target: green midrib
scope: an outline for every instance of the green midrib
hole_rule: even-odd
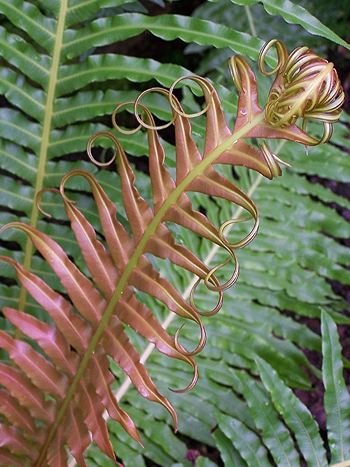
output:
[[[43,188],[48,149],[50,140],[50,135],[53,116],[53,111],[59,68],[60,59],[63,43],[64,28],[68,5],[68,0],[61,0],[53,52],[52,62],[49,77],[46,104],[45,103],[42,136],[38,158],[37,173],[35,183],[35,194]],[[34,247],[30,239],[28,238],[25,245],[23,266],[30,271]],[[36,227],[38,222],[39,212],[35,202],[34,201],[30,217],[30,225]],[[27,297],[27,291],[21,286],[19,297],[19,310],[24,310],[26,305]]]
[[[261,122],[263,118],[263,112],[254,118],[235,133],[226,139],[203,159],[176,187],[167,198],[146,229],[118,282],[115,290],[105,310],[98,326],[81,361],[65,398],[58,412],[54,423],[51,427],[37,461],[35,465],[38,467],[44,465],[46,456],[46,452],[66,412],[81,379],[89,363],[90,358],[95,350],[107,326],[109,321],[134,269],[143,253],[148,242],[155,233],[166,213],[177,201],[196,177],[204,173],[224,151],[228,149],[238,140],[248,134],[249,131]]]
[[[165,40],[172,31],[175,35],[182,34],[192,34],[191,29],[184,28],[182,25],[176,25],[166,24],[166,27],[161,21],[159,25],[156,21],[155,23],[155,18],[136,13],[131,13],[134,23],[121,24],[92,33],[85,37],[71,40],[65,44],[65,48],[72,47],[73,43],[75,45],[88,39],[90,41],[92,37],[104,36],[108,32],[114,31],[116,28],[118,32],[125,31],[135,31],[135,34],[142,33],[145,29],[149,29],[152,32],[156,32],[161,35],[163,32]],[[216,30],[214,33],[206,30],[202,32],[198,27],[195,32],[198,41],[200,36],[206,39],[214,39],[218,44],[221,40],[221,46],[225,46],[230,47],[233,51],[236,46],[241,44],[241,40],[234,40],[223,37],[219,38]],[[189,25],[187,21],[185,26],[197,25],[201,26],[211,22],[197,18],[190,18]],[[257,56],[257,49],[247,44],[246,45],[246,50],[253,56]],[[225,32],[230,32],[230,28],[212,23],[214,26],[218,26],[225,30]],[[137,18],[141,18],[143,21],[136,23]],[[236,33],[238,31],[232,31]],[[179,18],[184,19],[184,17]]]

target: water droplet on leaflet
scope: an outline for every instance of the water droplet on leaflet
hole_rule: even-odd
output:
[[[308,146],[305,145],[304,147],[305,149],[305,155],[308,156],[309,154],[309,150]]]

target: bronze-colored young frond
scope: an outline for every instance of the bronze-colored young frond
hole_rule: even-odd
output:
[[[3,313],[22,338],[0,330],[0,346],[9,355],[9,362],[0,364],[1,385],[0,396],[0,411],[5,421],[1,424],[0,465],[66,465],[66,445],[81,467],[85,465],[84,452],[92,439],[110,458],[115,459],[103,412],[121,424],[134,439],[140,441],[135,425],[126,412],[120,408],[111,390],[114,377],[109,368],[109,358],[115,361],[132,382],[143,397],[161,404],[169,411],[177,428],[177,417],[172,405],[158,390],[140,360],[140,356],[129,340],[124,327],[130,327],[154,345],[160,351],[193,367],[193,379],[183,391],[193,387],[198,377],[195,355],[202,350],[206,339],[202,316],[217,314],[222,305],[224,291],[238,279],[237,251],[250,243],[257,234],[259,223],[258,211],[253,201],[230,180],[222,176],[215,168],[216,164],[240,165],[256,170],[270,179],[281,174],[280,161],[269,149],[265,140],[259,148],[248,144],[246,138],[283,138],[307,144],[317,144],[316,140],[297,125],[298,118],[319,119],[326,124],[325,141],[330,137],[330,125],[338,118],[343,95],[334,67],[304,48],[296,49],[290,56],[281,42],[275,41],[268,44],[261,54],[262,61],[270,45],[276,44],[279,60],[274,81],[265,109],[260,109],[254,73],[242,57],[232,57],[230,66],[239,94],[237,118],[232,131],[226,123],[215,88],[209,81],[197,76],[185,77],[199,85],[205,98],[206,134],[204,152],[200,152],[191,135],[191,115],[187,115],[173,92],[181,80],[177,80],[170,89],[154,88],[146,92],[159,92],[167,98],[172,112],[176,147],[176,179],[172,178],[164,164],[165,154],[152,114],[141,102],[145,92],[134,102],[135,116],[148,135],[150,176],[152,185],[153,205],[149,206],[136,187],[134,172],[116,135],[109,132],[96,133],[88,142],[88,153],[91,159],[93,144],[99,137],[108,138],[113,144],[128,228],[117,219],[116,207],[92,174],[82,170],[74,170],[63,177],[59,191],[69,220],[89,273],[85,275],[58,244],[46,234],[21,222],[8,223],[2,230],[17,229],[28,236],[59,279],[65,291],[65,296],[54,290],[42,279],[11,258],[2,256],[0,260],[14,266],[19,282],[50,317],[53,324],[47,324],[24,312],[5,306]],[[193,208],[188,192],[199,192],[209,196],[223,198],[241,207],[252,221],[252,226],[243,239],[229,240],[228,231],[247,217],[230,219],[217,227],[202,213]],[[179,331],[173,336],[168,334],[147,307],[134,294],[135,289],[154,297],[176,314],[197,324],[199,328],[199,340],[196,349],[186,349],[180,342]],[[176,242],[168,225],[169,221],[187,229],[217,245],[227,253],[227,260],[211,269],[187,247]],[[82,177],[89,185],[96,203],[104,239],[100,240],[91,224],[66,194],[66,185],[73,177]],[[191,272],[198,278],[187,302],[167,278],[161,276],[147,255],[157,256]],[[209,292],[217,294],[217,304],[212,310],[201,310],[196,307],[195,292],[201,282]],[[232,275],[221,282],[219,272],[228,262],[232,262]],[[122,108],[120,103],[113,114],[112,122],[118,132],[117,112]]]

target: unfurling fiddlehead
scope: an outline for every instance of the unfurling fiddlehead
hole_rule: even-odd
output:
[[[271,88],[265,109],[265,118],[272,126],[284,128],[294,125],[298,118],[303,119],[303,129],[308,119],[314,119],[324,122],[324,133],[321,139],[313,144],[327,143],[332,134],[332,124],[339,119],[342,104],[344,100],[344,93],[335,69],[332,64],[319,57],[306,47],[300,47],[294,50],[289,56],[285,47],[280,41],[272,40],[265,45],[260,54],[259,67],[260,71],[267,76],[277,72],[277,76]],[[278,64],[274,70],[266,71],[264,64],[264,60],[268,51],[275,44],[278,55]]]
[[[0,347],[6,350],[13,364],[1,364],[1,384],[0,401],[7,399],[7,406],[0,403],[0,412],[14,427],[0,426],[4,441],[0,450],[0,465],[12,457],[12,465],[18,465],[28,452],[28,444],[34,443],[30,461],[36,465],[62,465],[66,444],[81,466],[86,464],[83,455],[91,437],[108,456],[114,456],[103,414],[106,409],[109,416],[120,423],[130,435],[139,440],[135,426],[129,416],[119,407],[111,390],[114,378],[109,369],[108,357],[114,359],[131,380],[141,395],[162,404],[173,416],[175,427],[177,423],[176,413],[168,400],[161,395],[142,364],[124,329],[130,327],[149,341],[161,352],[189,364],[195,373],[186,390],[194,387],[199,373],[193,357],[204,347],[206,336],[201,316],[214,315],[222,306],[224,290],[237,280],[239,269],[236,251],[250,243],[257,234],[259,223],[258,211],[253,201],[228,179],[215,170],[216,163],[249,167],[269,178],[280,175],[282,161],[270,150],[266,141],[271,138],[281,138],[312,146],[330,139],[332,125],[339,117],[344,96],[334,67],[303,46],[289,54],[283,44],[275,40],[266,44],[261,53],[259,63],[262,74],[277,74],[264,109],[260,108],[254,73],[242,56],[230,59],[230,69],[239,94],[237,116],[233,130],[228,127],[215,88],[207,79],[193,75],[177,80],[168,90],[158,87],[145,91],[132,103],[139,126],[134,130],[124,130],[117,124],[117,114],[125,104],[118,104],[112,114],[112,123],[115,129],[130,135],[142,127],[147,131],[149,151],[149,169],[152,187],[153,207],[148,205],[135,187],[135,175],[119,140],[112,132],[99,132],[88,141],[88,155],[93,162],[92,146],[99,137],[108,138],[113,144],[125,211],[129,225],[126,229],[117,218],[116,208],[94,176],[84,170],[74,170],[63,177],[59,191],[89,274],[83,274],[57,243],[44,233],[20,222],[8,223],[1,231],[14,228],[28,235],[64,286],[66,296],[61,295],[13,259],[2,256],[0,260],[14,267],[20,283],[51,317],[53,323],[48,325],[21,311],[6,307],[2,313],[29,340],[36,341],[46,359],[29,345],[3,331],[0,332]],[[135,297],[134,288],[162,302],[173,312],[196,323],[200,330],[199,343],[194,350],[185,349],[179,340],[179,330],[173,338],[162,327],[147,307]],[[229,258],[211,269],[187,247],[177,244],[167,223],[174,223],[210,241],[227,252]],[[203,213],[193,208],[188,192],[197,192],[231,201],[249,214],[231,219],[216,228]],[[65,193],[67,181],[79,175],[89,183],[98,210],[104,241],[100,241],[93,227]],[[198,276],[187,301],[171,283],[160,275],[149,258],[148,254],[166,259]],[[189,116],[175,96],[175,87],[184,79],[190,79],[201,88],[205,101],[205,109]],[[141,101],[148,92],[159,93],[167,98],[172,116],[168,124],[157,126],[150,110]],[[164,165],[165,155],[158,131],[171,125],[175,128],[176,178],[172,177]],[[190,118],[206,113],[206,129],[204,150],[202,155],[192,138]],[[194,293],[201,282],[212,292],[218,293],[217,305],[211,310],[198,310]],[[253,219],[253,225],[243,239],[233,241],[227,239],[228,232],[234,224]],[[325,129],[323,137],[318,140],[304,131],[308,119],[323,121]],[[268,72],[263,62],[271,46],[276,48],[278,58],[276,67]],[[228,262],[232,262],[232,276],[220,283],[219,272]],[[247,137],[262,140],[259,147],[246,143]],[[17,417],[19,405],[23,407],[22,423]],[[40,421],[34,431],[32,420]]]

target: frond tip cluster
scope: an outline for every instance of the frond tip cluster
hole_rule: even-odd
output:
[[[112,459],[115,455],[109,439],[104,412],[121,424],[134,439],[140,439],[133,421],[117,402],[110,387],[115,379],[109,367],[109,359],[115,360],[143,397],[162,404],[171,414],[176,428],[177,416],[169,401],[160,393],[143,365],[125,330],[127,326],[155,345],[160,352],[189,364],[195,375],[185,390],[192,388],[197,381],[198,373],[194,357],[204,347],[206,336],[201,316],[214,315],[222,306],[223,292],[238,279],[237,250],[249,244],[257,234],[259,223],[258,211],[253,201],[234,184],[215,169],[216,164],[251,167],[270,179],[281,174],[280,159],[270,151],[265,140],[257,148],[244,140],[252,137],[260,139],[282,138],[307,144],[323,143],[331,134],[317,141],[296,124],[298,118],[318,118],[330,125],[338,118],[343,94],[333,67],[304,48],[298,49],[289,56],[281,42],[269,42],[262,51],[260,67],[269,47],[275,43],[278,54],[277,75],[264,110],[259,106],[255,76],[243,57],[233,57],[229,63],[239,94],[237,116],[233,130],[227,125],[216,90],[210,82],[198,76],[185,77],[200,86],[205,100],[206,132],[204,150],[202,154],[192,137],[190,119],[199,114],[187,115],[173,91],[183,78],[176,81],[170,89],[154,88],[143,93],[133,102],[135,115],[141,127],[147,130],[149,153],[149,167],[153,199],[152,207],[144,200],[136,187],[134,172],[119,140],[112,132],[99,132],[88,141],[88,153],[93,162],[93,145],[101,136],[113,142],[128,229],[117,218],[116,207],[93,175],[84,170],[73,170],[63,177],[59,192],[89,274],[83,273],[54,240],[34,227],[20,222],[13,222],[3,227],[2,231],[13,228],[27,235],[61,282],[66,294],[60,294],[39,277],[11,258],[2,256],[0,260],[13,266],[22,286],[50,317],[50,325],[20,310],[4,307],[3,314],[18,331],[16,335],[0,330],[0,346],[9,356],[8,362],[0,363],[0,412],[5,422],[1,424],[0,465],[21,465],[27,458],[32,465],[60,466],[66,464],[66,445],[81,466],[85,466],[84,453],[91,439]],[[240,240],[231,241],[227,231],[247,217],[231,218],[218,227],[192,205],[188,192],[198,192],[230,201],[245,210],[252,222],[252,227]],[[179,332],[170,336],[146,306],[134,295],[135,288],[164,303],[170,311],[199,325],[200,339],[196,348],[188,351],[179,340]],[[174,223],[210,241],[228,253],[227,260],[211,269],[190,249],[176,242],[167,223]],[[89,184],[97,209],[102,229],[103,241],[76,205],[67,196],[66,185],[73,177],[82,177]],[[177,289],[158,272],[148,255],[164,258],[198,277],[187,302]],[[151,111],[140,101],[148,91],[160,93],[168,99],[173,118],[168,124],[156,127]],[[164,165],[165,153],[157,131],[168,125],[174,125],[176,149],[176,175],[175,180]],[[201,281],[211,293],[218,293],[217,305],[211,310],[198,310],[195,301],[195,291]],[[220,283],[219,270],[232,261],[232,275]],[[124,104],[118,104],[112,116],[112,125],[120,132],[115,116]]]
[[[303,128],[309,119],[324,121],[325,132],[319,143],[328,142],[332,134],[332,123],[338,121],[344,99],[344,93],[334,66],[326,60],[319,57],[306,47],[298,47],[289,55],[283,43],[273,39],[265,45],[260,54],[259,61],[259,70],[266,75],[277,74],[269,94],[265,110],[265,118],[273,127],[287,127],[295,124],[298,119],[303,118]],[[268,51],[272,46],[276,47],[278,58],[278,64],[273,70],[265,71],[264,60]]]

